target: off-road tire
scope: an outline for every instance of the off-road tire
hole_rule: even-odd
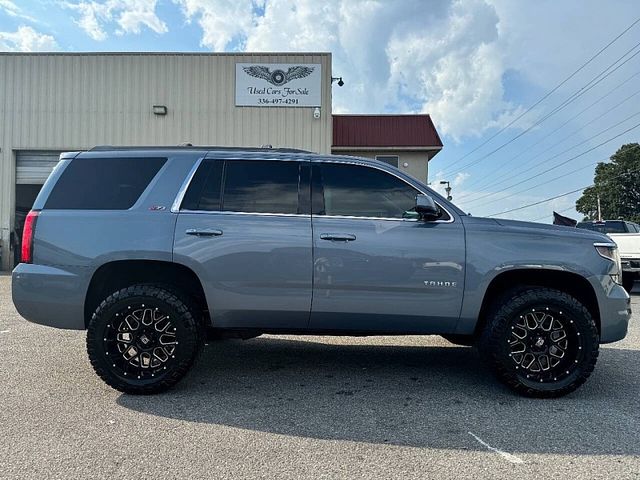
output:
[[[185,376],[196,360],[202,348],[203,342],[203,328],[196,313],[197,309],[190,298],[165,286],[142,284],[122,289],[110,295],[102,301],[93,314],[88,326],[87,339],[87,350],[90,361],[95,371],[101,379],[113,388],[122,392],[132,394],[152,394],[165,391],[173,386]],[[114,354],[109,356],[106,338],[115,318],[116,313],[125,309],[128,305],[143,305],[153,306],[167,312],[175,329],[176,344],[174,354],[166,364],[163,370],[152,378],[139,380],[132,374],[127,375],[113,363]]]
[[[478,345],[481,354],[501,381],[516,392],[525,396],[543,398],[559,397],[574,391],[585,382],[594,369],[599,351],[599,336],[596,324],[587,308],[575,298],[559,290],[541,287],[520,287],[507,292],[495,301],[489,310],[484,330],[480,334]],[[571,366],[566,367],[566,375],[563,367],[556,382],[554,378],[536,382],[527,378],[529,372],[516,364],[509,342],[514,340],[512,334],[514,322],[520,322],[523,315],[536,310],[540,313],[549,308],[559,313],[564,323],[570,325],[577,345],[574,358],[568,357]]]

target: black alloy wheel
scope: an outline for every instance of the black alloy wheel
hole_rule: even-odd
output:
[[[558,397],[572,392],[585,382],[593,370],[599,353],[599,337],[596,325],[588,309],[575,298],[562,291],[543,287],[523,287],[507,292],[495,302],[488,314],[486,325],[479,339],[480,351],[492,367],[500,380],[519,393],[533,397]]]
[[[202,346],[202,328],[194,317],[195,309],[190,302],[164,287],[149,285],[138,285],[115,292],[102,302],[94,314],[89,325],[87,339],[88,354],[95,371],[107,384],[120,391],[135,394],[149,394],[164,391],[177,383],[189,371]]]

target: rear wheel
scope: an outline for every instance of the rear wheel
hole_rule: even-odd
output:
[[[563,292],[553,289],[538,287],[533,287],[522,290],[515,290],[504,295],[493,307],[489,313],[486,326],[481,335],[479,345],[482,353],[502,381],[519,393],[533,397],[558,397],[572,392],[585,382],[593,370],[598,356],[599,338],[596,326],[588,310],[578,300]]]
[[[175,385],[187,372],[195,361],[202,344],[202,329],[194,317],[195,310],[190,304],[189,300],[166,288],[150,285],[138,285],[119,290],[105,299],[94,313],[88,327],[87,348],[90,360],[95,371],[108,385],[120,391],[133,394],[150,394],[163,391]]]

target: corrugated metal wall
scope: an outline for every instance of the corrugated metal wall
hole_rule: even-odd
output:
[[[15,159],[17,150],[45,150],[49,151],[84,149],[97,145],[172,145],[184,142],[203,145],[257,146],[264,144],[300,148],[329,154],[331,145],[331,54],[0,54],[0,231],[0,239],[6,248],[13,210],[14,186],[16,178]],[[321,119],[313,119],[313,108],[272,107],[235,107],[235,66],[236,62],[277,63],[318,63],[322,65],[322,98]],[[167,105],[167,116],[155,116],[152,111],[153,104]],[[3,259],[4,268],[9,264]]]

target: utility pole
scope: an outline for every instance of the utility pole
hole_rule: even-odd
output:
[[[597,203],[598,217],[598,221],[601,222],[602,222],[601,208],[601,205],[600,196],[598,192],[597,197]]]

